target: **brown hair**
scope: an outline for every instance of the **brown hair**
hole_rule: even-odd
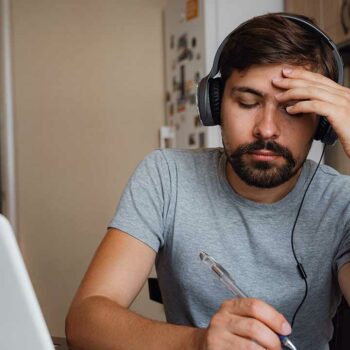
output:
[[[305,28],[296,23],[291,20],[281,16],[281,13],[273,13],[253,18],[244,25],[232,33],[221,54],[219,65],[221,76],[224,82],[228,79],[234,69],[242,71],[256,64],[267,64],[286,63],[294,65],[306,67],[311,70],[318,72],[336,81],[337,81],[337,66],[330,46],[319,36],[313,31]],[[310,22],[315,25],[314,21],[307,17],[298,15],[300,17]]]

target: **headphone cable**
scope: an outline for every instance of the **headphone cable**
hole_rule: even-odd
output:
[[[297,264],[297,268],[301,276],[305,283],[305,292],[302,300],[294,313],[291,324],[292,328],[293,328],[296,316],[304,303],[307,297],[308,293],[308,289],[307,276],[303,266],[297,258],[294,246],[294,235],[295,229],[304,200],[310,186],[315,176],[325,152],[326,146],[326,144],[324,144],[321,156],[314,172],[310,180],[304,193],[298,209],[298,211],[295,219],[294,222],[291,235],[291,242],[292,250],[294,257],[295,260]]]

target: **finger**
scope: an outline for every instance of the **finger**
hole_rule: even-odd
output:
[[[349,122],[348,114],[346,107],[342,107],[336,106],[326,102],[320,101],[300,101],[294,105],[286,108],[287,112],[292,115],[301,113],[305,114],[314,113],[326,117],[329,122],[332,126],[339,139],[343,146],[346,153],[348,154],[350,153],[350,149],[348,140],[350,139],[350,133],[348,132],[349,128],[345,127]]]
[[[264,324],[258,320],[252,318],[246,317],[239,317],[235,319],[234,329],[234,333],[242,337],[253,340],[259,344],[266,349],[277,350],[281,350],[281,342],[277,334]]]
[[[288,67],[284,67],[282,71],[283,76],[290,78],[298,78],[323,84],[331,87],[338,88],[342,90],[346,90],[347,89],[343,87],[331,79],[319,73],[310,71],[305,69],[301,67],[296,67],[292,68]]]
[[[317,87],[313,88],[308,86],[309,87],[299,87],[288,90],[278,94],[274,97],[280,102],[285,102],[293,100],[318,100],[331,103],[337,105],[341,106],[345,106],[349,104],[349,100],[346,98],[338,94],[335,94],[327,90]]]
[[[326,117],[330,120],[333,115],[340,115],[344,113],[343,108],[336,105],[333,105],[327,102],[321,101],[311,100],[306,101],[300,101],[295,104],[291,106],[286,107],[287,112],[290,114],[294,114],[305,113],[305,114],[312,113],[316,113],[317,115],[321,115]]]
[[[320,83],[316,83],[316,82],[299,79],[281,78],[273,78],[272,81],[273,85],[281,89],[288,90],[288,89],[299,88],[303,87],[306,88],[316,88],[314,89],[320,88],[325,90],[328,91],[333,94],[350,98],[350,90],[346,88],[344,88],[339,85],[334,86],[330,86]]]
[[[222,304],[222,308],[226,310],[230,313],[236,315],[249,317],[254,318],[260,321],[266,325],[275,332],[280,334],[287,335],[291,333],[291,328],[288,322],[281,313],[280,313],[268,304],[260,300],[252,298],[240,298],[238,299],[234,299],[227,301]]]
[[[235,333],[235,325],[237,325],[237,320],[241,319],[242,317],[230,314],[221,310],[213,316],[210,322],[209,326],[207,330],[206,343],[206,349],[211,350],[217,349],[221,350],[242,349],[254,349],[259,350],[266,349],[252,339],[248,337],[242,337],[236,334]]]

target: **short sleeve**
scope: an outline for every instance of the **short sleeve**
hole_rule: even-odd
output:
[[[166,215],[170,199],[170,178],[167,161],[161,151],[157,150],[149,154],[138,166],[129,180],[118,205],[114,217],[108,226],[119,229],[138,239],[149,246],[157,252],[164,243],[164,238]]]
[[[334,260],[334,268],[337,273],[338,273],[341,267],[345,264],[349,262],[350,262],[350,229],[346,230],[346,231],[342,240],[340,243],[339,247]]]

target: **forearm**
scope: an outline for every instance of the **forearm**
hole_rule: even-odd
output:
[[[178,326],[156,321],[152,321],[138,315],[107,298],[97,296],[85,299],[78,305],[72,307],[66,321],[66,331],[68,342],[73,350],[132,350],[153,349],[176,350],[199,350],[201,341],[203,337],[204,330],[185,326]]]

